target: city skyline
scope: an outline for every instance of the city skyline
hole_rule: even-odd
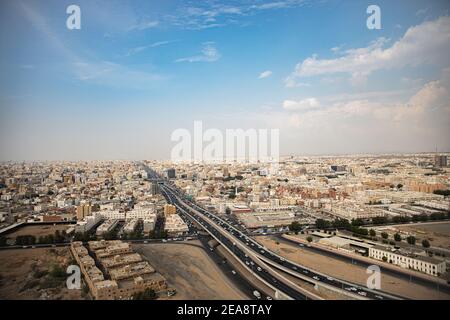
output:
[[[286,1],[236,1],[226,2],[136,1],[132,3],[109,1],[76,1],[81,10],[81,30],[68,30],[66,25],[68,1],[3,1],[0,12],[0,38],[2,42],[0,85],[0,161],[44,160],[169,159],[172,146],[171,133],[178,128],[192,129],[194,121],[202,120],[206,128],[228,129],[280,128],[280,155],[384,154],[389,153],[446,152],[450,151],[450,58],[450,20],[447,1],[377,1],[381,11],[381,30],[369,30],[366,25],[368,1]]]

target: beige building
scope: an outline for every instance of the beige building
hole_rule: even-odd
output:
[[[172,215],[176,214],[176,207],[174,205],[166,204],[164,206],[164,216]]]
[[[95,299],[100,300],[130,299],[134,294],[142,292],[148,289],[152,289],[156,292],[167,291],[167,286],[164,277],[155,271],[153,267],[138,254],[134,252],[129,244],[118,241],[91,241],[89,247],[94,256],[89,255],[87,248],[83,246],[83,242],[73,242],[71,245],[71,252],[78,264],[91,293]]]

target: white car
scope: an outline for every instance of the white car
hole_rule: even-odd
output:
[[[318,276],[314,276],[313,279],[315,280],[320,281],[320,278]]]
[[[367,293],[365,292],[359,291],[358,294],[362,296],[367,296]]]
[[[257,267],[257,270],[260,272],[263,270],[259,267]]]

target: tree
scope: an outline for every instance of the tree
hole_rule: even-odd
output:
[[[133,300],[153,300],[157,298],[156,292],[153,289],[147,288],[145,291],[137,293],[132,296]]]
[[[372,219],[372,223],[376,225],[380,225],[385,224],[389,221],[388,220],[386,217],[375,217],[373,218]]]
[[[408,244],[413,245],[415,245],[416,241],[416,238],[413,236],[408,236],[406,239]]]
[[[427,239],[423,239],[425,240],[422,240],[422,245],[424,248],[428,248],[430,247],[430,243]]]
[[[289,226],[289,230],[295,232],[301,231],[301,226],[298,221],[293,221]]]
[[[369,232],[369,233],[371,237],[375,237],[376,235],[376,231],[374,229],[370,229]]]
[[[364,223],[362,219],[358,218],[359,219],[352,219],[351,223],[353,227],[354,226],[362,226]]]
[[[395,233],[394,236],[394,240],[398,242],[400,242],[402,239],[400,234],[399,233]]]
[[[383,262],[387,262],[387,257],[385,256],[382,257]]]
[[[434,194],[446,196],[450,196],[450,190],[437,190],[433,191]]]
[[[7,238],[3,236],[0,236],[0,246],[6,246],[7,244]]]
[[[321,229],[325,229],[330,227],[330,223],[327,221],[323,219],[317,219],[315,223],[316,228]]]
[[[397,187],[397,189],[401,189],[403,186],[403,184],[398,184]]]
[[[309,237],[308,235],[307,240],[310,244],[313,240],[314,239],[310,236]]]

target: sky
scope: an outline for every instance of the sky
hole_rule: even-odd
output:
[[[280,153],[301,155],[450,151],[450,2],[446,0],[345,1],[331,0],[180,1],[56,0],[1,0],[0,5],[0,161],[25,160],[168,159],[175,144],[170,135],[178,128],[193,129],[194,121],[202,121],[205,128],[232,129],[268,128],[280,130]],[[81,13],[81,30],[71,30],[66,27],[67,7],[73,4],[79,6]],[[367,29],[367,6],[378,5],[381,13],[381,29]]]

